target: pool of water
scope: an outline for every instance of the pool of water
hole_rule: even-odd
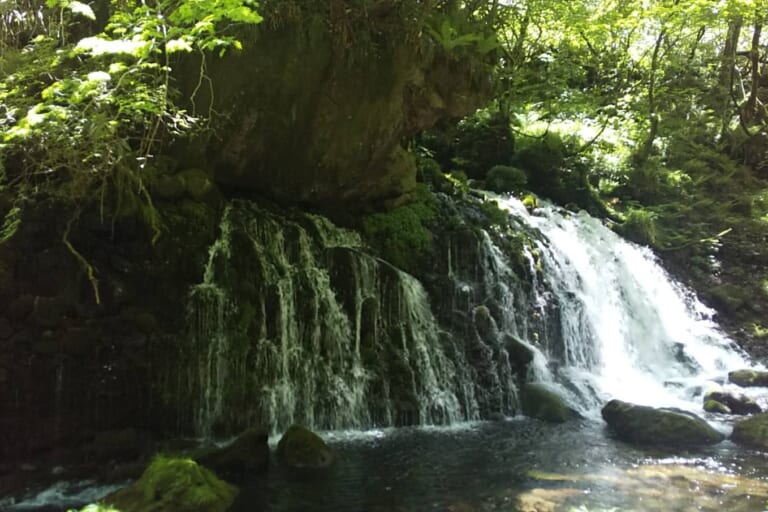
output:
[[[268,512],[419,512],[520,511],[524,512],[575,511],[706,511],[763,512],[768,502],[768,458],[761,453],[745,450],[727,441],[714,447],[670,452],[632,447],[612,438],[602,422],[587,420],[557,426],[529,419],[512,419],[504,421],[467,424],[450,428],[408,428],[358,433],[332,432],[323,434],[338,456],[335,465],[324,471],[312,473],[294,472],[275,464],[267,476],[245,483],[232,511],[237,512],[260,510]],[[0,509],[54,512],[67,509],[62,504],[38,502],[36,506],[17,505]],[[76,505],[71,499],[66,506]]]

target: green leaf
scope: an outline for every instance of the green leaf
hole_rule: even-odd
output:
[[[166,42],[166,50],[169,54],[182,51],[185,52],[191,52],[193,48],[188,42],[183,39],[174,39]]]

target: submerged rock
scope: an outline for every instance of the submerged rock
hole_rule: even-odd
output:
[[[540,384],[533,384],[529,383],[524,388],[522,394],[522,405],[523,413],[528,416],[550,422],[557,423],[561,423],[582,417],[576,410],[568,406],[563,398],[551,390]]]
[[[768,413],[762,413],[736,423],[731,436],[731,440],[739,444],[750,447],[768,451]]]
[[[710,391],[704,395],[705,409],[709,412],[722,412],[720,411],[709,411],[706,407],[706,403],[710,401],[717,402],[725,406],[732,414],[743,415],[758,413],[763,411],[755,401],[748,397],[743,395],[737,395],[722,391]]]
[[[695,414],[672,408],[656,408],[637,405],[617,400],[611,400],[602,408],[602,416],[608,425],[615,431],[619,438],[625,441],[638,444],[672,446],[689,446],[717,444],[723,440],[724,436],[712,427],[704,420]]]
[[[768,371],[759,371],[747,369],[743,369],[730,372],[728,376],[729,381],[737,385],[744,387],[768,387]]]
[[[233,502],[237,492],[236,488],[218,479],[209,471],[190,459],[169,458],[157,456],[143,474],[140,479],[128,487],[108,496],[104,501],[122,512],[225,512]]]
[[[255,428],[248,428],[230,444],[221,448],[216,448],[195,458],[197,462],[217,472],[236,473],[256,473],[267,470],[269,460],[268,433]]]
[[[321,438],[305,427],[293,425],[284,433],[277,446],[277,457],[285,464],[293,468],[310,469],[326,468],[334,462],[334,454]]]

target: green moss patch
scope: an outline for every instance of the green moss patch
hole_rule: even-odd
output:
[[[170,458],[157,456],[138,481],[132,485],[106,498],[106,502],[123,512],[225,512],[233,502],[237,491],[234,487],[218,479],[209,471],[190,459]]]

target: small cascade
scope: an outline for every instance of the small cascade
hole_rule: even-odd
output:
[[[585,212],[574,214],[544,202],[532,216],[520,202],[512,197],[498,200],[514,217],[522,229],[532,229],[541,234],[535,238],[535,256],[541,260],[542,280],[534,284],[535,301],[543,309],[554,305],[558,312],[560,333],[540,337],[537,341],[550,366],[556,367],[556,374],[540,375],[538,379],[558,382],[587,409],[597,410],[608,398],[619,398],[641,404],[675,406],[696,410],[701,408],[701,401],[693,401],[707,383],[723,376],[728,370],[748,365],[744,357],[711,321],[711,312],[665,272],[649,249],[627,242]]]
[[[499,347],[483,347],[485,360],[467,347],[464,340],[442,328],[434,315],[426,290],[418,280],[368,253],[356,233],[338,228],[322,217],[296,214],[289,218],[244,201],[234,201],[223,213],[220,238],[211,248],[203,282],[191,288],[189,299],[189,342],[181,356],[185,370],[176,384],[183,402],[195,414],[189,420],[199,436],[227,435],[257,424],[278,431],[295,422],[326,430],[416,424],[445,424],[477,419],[492,412],[508,414],[515,412],[515,381],[506,352]]]

